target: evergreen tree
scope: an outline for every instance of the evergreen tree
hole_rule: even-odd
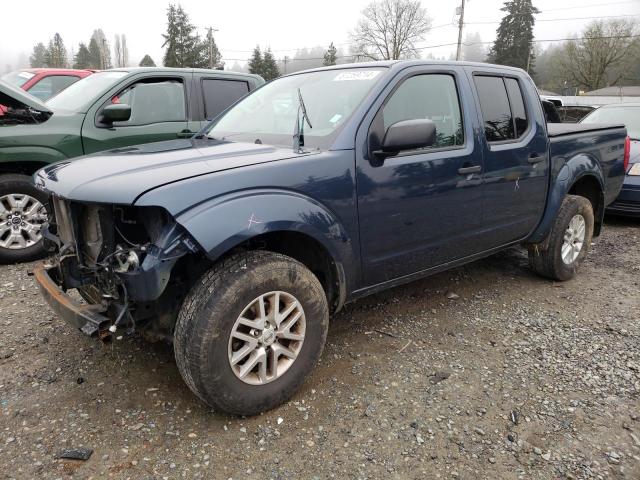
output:
[[[333,43],[332,41],[328,49],[324,55],[323,65],[326,66],[336,65],[337,55],[337,50]]]
[[[67,65],[67,53],[62,39],[58,32],[54,36],[50,41],[45,53],[45,63],[50,68],[65,68]]]
[[[34,46],[33,51],[29,58],[31,68],[40,68],[45,67],[46,57],[45,59],[46,53],[46,48],[42,42],[40,42]]]
[[[215,42],[213,35],[213,29],[209,27],[204,41],[206,49],[207,63],[207,67],[211,69],[220,69],[223,64],[221,61],[222,56]]]
[[[155,67],[156,65],[152,58],[151,59],[150,55],[146,54],[142,59],[139,64],[139,66],[144,67]]]
[[[263,63],[263,59],[261,51],[259,46],[256,46],[248,63],[249,71],[250,73],[259,75],[262,73]]]
[[[92,37],[90,41],[88,49],[89,51],[89,67],[95,69],[103,69],[102,60],[102,55],[96,39]]]
[[[200,37],[196,31],[196,27],[191,23],[187,14],[180,5],[176,6],[170,4],[167,11],[167,33],[163,35],[165,40],[162,46],[166,48],[163,62],[165,66],[172,67],[183,67],[206,68],[209,62],[208,53],[208,45],[205,41],[201,41]]]
[[[73,68],[84,69],[91,68],[91,56],[90,52],[85,43],[80,43],[78,52],[75,56],[74,61]]]
[[[534,56],[532,51],[533,35],[533,28],[535,21],[534,15],[541,12],[532,5],[532,0],[506,0],[501,10],[507,13],[502,19],[497,30],[497,36],[488,56],[489,61],[493,63],[518,67],[532,72],[533,68]]]
[[[260,74],[267,82],[281,76],[275,59],[269,47],[264,53],[262,60],[262,71]]]

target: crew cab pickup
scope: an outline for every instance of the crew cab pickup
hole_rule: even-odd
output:
[[[35,269],[35,278],[52,308],[87,335],[101,336],[136,329],[151,338],[173,341],[177,365],[187,385],[209,406],[237,414],[255,414],[276,406],[293,395],[320,356],[327,334],[329,315],[359,297],[478,259],[520,243],[528,249],[531,269],[550,279],[570,280],[601,229],[604,209],[617,195],[624,179],[626,131],[623,125],[547,125],[534,82],[522,70],[485,64],[414,61],[400,61],[337,66],[292,74],[270,82],[230,107],[194,138],[123,148],[45,167],[33,177],[37,187],[51,196],[51,217],[44,236],[55,257]],[[65,292],[76,288],[87,303],[79,303]]]
[[[43,254],[41,229],[46,216],[45,210],[46,196],[33,187],[30,176],[38,169],[50,163],[113,148],[177,138],[187,138],[193,135],[228,106],[264,82],[259,76],[215,70],[157,68],[133,68],[98,72],[77,81],[45,103],[12,85],[0,81],[0,104],[9,107],[0,118],[0,263],[31,260]],[[14,223],[7,223],[8,215]]]

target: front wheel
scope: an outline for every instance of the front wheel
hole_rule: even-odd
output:
[[[320,357],[326,338],[328,326],[328,305],[325,293],[317,277],[303,265],[290,257],[270,252],[255,251],[234,256],[216,266],[206,273],[191,290],[179,313],[174,336],[174,350],[178,368],[187,385],[206,403],[213,407],[233,414],[252,415],[274,408],[289,399],[311,371]]]
[[[0,264],[13,263],[30,261],[43,257],[46,253],[43,246],[41,229],[48,218],[45,206],[48,200],[47,195],[33,186],[29,176],[15,174],[0,175]]]
[[[568,280],[574,277],[580,264],[588,252],[592,240],[594,225],[594,216],[592,206],[589,200],[581,196],[567,195],[563,201],[550,235],[548,246],[545,250],[541,250],[535,245],[529,247],[529,262],[532,269],[537,273],[545,277],[562,281]]]

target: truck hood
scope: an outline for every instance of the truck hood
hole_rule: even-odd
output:
[[[198,139],[174,140],[122,148],[99,153],[70,161],[63,161],[48,166],[37,172],[34,178],[37,187],[68,199],[78,201],[123,204],[133,204],[139,196],[157,187],[189,178],[262,163],[282,160],[309,154],[297,154],[288,149],[259,144],[221,141],[206,138]]]
[[[0,105],[4,105],[13,108],[22,108],[27,107],[40,112],[48,114],[53,113],[46,105],[37,98],[24,91],[1,80],[0,81]]]

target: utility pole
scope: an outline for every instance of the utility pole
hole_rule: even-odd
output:
[[[459,29],[457,47],[456,60],[461,60],[462,33],[463,33],[464,18],[465,0],[461,0],[460,12],[458,28]]]
[[[208,48],[209,62],[209,66],[210,70],[215,68],[214,61],[213,41],[214,42],[213,36],[213,32],[217,32],[219,30],[217,29],[213,29],[212,27],[208,27],[208,32],[209,42]]]

